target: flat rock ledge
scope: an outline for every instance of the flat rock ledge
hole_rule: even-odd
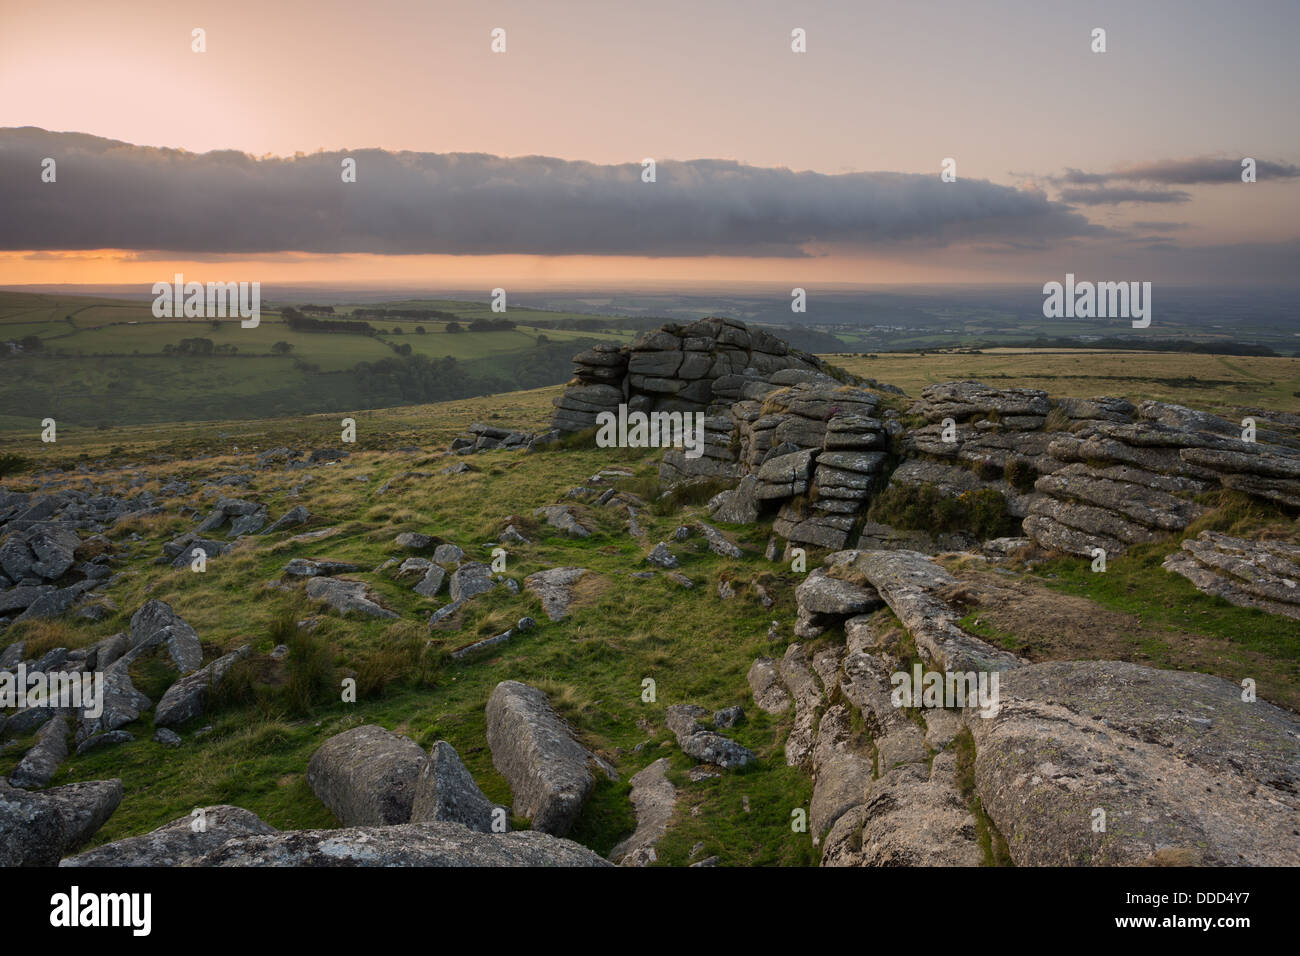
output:
[[[558,622],[568,616],[570,606],[574,598],[574,590],[583,576],[590,573],[587,569],[576,567],[559,567],[529,574],[524,580],[524,587],[539,597],[549,620]]]
[[[1222,598],[1238,606],[1255,608],[1300,621],[1300,547],[1280,541],[1251,541],[1205,530],[1194,539],[1184,540],[1180,550],[1168,556],[1163,563],[1164,568],[1185,578],[1204,593]]]
[[[958,623],[962,615],[939,596],[939,592],[957,584],[956,578],[924,554],[910,551],[860,551],[839,553],[828,557],[828,563],[842,563],[861,573],[890,607],[914,638],[918,648],[937,667],[949,672],[1004,670],[1021,665],[1024,661],[1014,654],[994,647],[963,630]]]
[[[638,820],[635,832],[611,851],[609,860],[623,866],[645,866],[657,861],[656,845],[665,833],[675,810],[677,790],[667,776],[670,763],[666,756],[653,762],[631,778],[632,791],[630,797]]]
[[[1039,663],[1003,673],[998,716],[990,719],[967,719],[976,745],[975,781],[984,807],[1002,833],[1016,865],[1135,865],[1163,860],[1188,865],[1300,865],[1300,717],[1263,701],[1243,702],[1240,686],[1211,675],[1153,669],[1121,661]],[[1105,812],[1105,832],[1097,832],[1091,824],[1098,807]]]
[[[504,834],[483,834],[452,822],[431,822],[379,827],[358,827],[335,830],[287,831],[272,835],[238,837],[194,861],[194,866],[364,867],[595,867],[611,865],[596,853],[576,843],[536,831],[521,831]]]

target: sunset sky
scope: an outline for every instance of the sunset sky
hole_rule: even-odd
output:
[[[1295,283],[1300,261],[1300,79],[1292,46],[1300,32],[1298,2],[986,3],[939,0],[900,2],[492,2],[169,2],[0,1],[0,283],[149,283],[182,270],[188,278],[415,287],[527,284],[581,286],[714,282],[838,283],[1047,281],[1069,271],[1096,278],[1219,283]],[[342,156],[358,158],[358,182],[345,185],[337,174]],[[1258,183],[1240,183],[1240,159],[1258,160]],[[40,181],[42,157],[57,159],[57,182]],[[639,181],[644,157],[658,162],[658,182]],[[807,30],[807,53],[791,52],[791,29]],[[507,52],[491,53],[491,29],[506,29]],[[940,182],[940,163],[955,158],[958,182]],[[1094,27],[1106,29],[1107,53],[1090,51]],[[193,28],[206,30],[206,53],[191,52]]]

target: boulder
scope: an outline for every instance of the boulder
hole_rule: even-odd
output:
[[[60,806],[40,793],[32,793],[11,787],[0,779],[0,867],[52,866],[57,863],[68,841],[68,825]]]
[[[220,805],[200,808],[188,815],[180,817],[149,833],[105,844],[59,862],[60,867],[168,867],[193,864],[198,859],[233,839],[246,836],[275,834],[276,830],[249,811],[234,806]]]
[[[166,727],[179,724],[203,713],[209,691],[220,683],[226,672],[235,662],[249,656],[251,648],[246,645],[237,650],[225,655],[197,671],[178,680],[169,687],[157,705],[154,721],[156,727]]]
[[[1164,531],[1179,531],[1206,510],[1192,501],[1177,497],[1168,492],[1127,481],[1118,481],[1094,475],[1084,466],[1041,476],[1035,482],[1035,489],[1058,498],[1071,499],[1117,513],[1144,527]]]
[[[453,822],[482,833],[505,832],[508,827],[505,811],[488,800],[478,787],[451,744],[445,741],[438,741],[433,747],[417,778],[410,820],[411,823],[439,822]],[[503,823],[494,830],[494,817]]]
[[[311,757],[307,773],[307,781],[314,793],[335,815],[344,826],[388,825],[410,822],[417,783],[426,760],[424,752],[412,741],[375,725],[364,725],[329,738]]]
[[[1038,533],[1032,535],[1046,547],[1090,557],[1091,547],[1102,547],[1112,556],[1122,553],[1128,546],[1158,540],[1162,533],[1132,521],[1117,513],[1088,505],[1042,496],[1031,504],[1030,515],[1023,524],[1026,530],[1033,529]],[[1080,535],[1064,535],[1055,529],[1059,526],[1077,531]],[[1082,550],[1088,541],[1096,541],[1086,550]]]
[[[452,651],[450,656],[454,659],[460,659],[488,648],[496,646],[508,641],[518,633],[526,633],[536,627],[536,620],[530,617],[522,617],[514,627],[496,635],[475,642]]]
[[[42,791],[38,796],[55,804],[64,821],[64,842],[60,855],[75,849],[88,841],[103,825],[114,812],[122,800],[123,788],[120,778],[72,783]]]
[[[857,584],[831,575],[826,568],[818,568],[811,571],[796,590],[796,600],[799,608],[810,613],[826,615],[845,616],[860,614],[879,607],[884,603],[876,590],[872,586]]]
[[[0,670],[7,670],[15,667],[24,660],[25,656],[26,645],[26,641],[17,641],[8,645],[0,655]]]
[[[382,606],[371,596],[365,583],[357,580],[327,577],[314,577],[307,580],[306,593],[309,598],[325,603],[341,614],[355,612],[369,617],[390,618],[399,617],[396,613]]]
[[[429,598],[435,597],[441,589],[446,573],[440,566],[434,564],[427,568],[421,580],[414,585],[412,590],[416,593]]]
[[[939,422],[948,417],[958,421],[965,421],[977,416],[983,417],[993,413],[1003,417],[1023,415],[1046,416],[1050,409],[1047,393],[1041,390],[1024,388],[997,389],[972,380],[929,385],[922,390],[922,412],[929,422]]]
[[[661,541],[655,547],[646,557],[647,562],[662,568],[669,569],[678,567],[679,563],[677,558],[673,555],[666,542]]]
[[[64,613],[75,603],[82,593],[82,589],[77,587],[51,589],[31,602],[25,610],[15,618],[15,622],[44,618],[52,618]]]
[[[568,616],[570,606],[574,597],[574,589],[583,576],[589,573],[587,569],[574,567],[560,567],[533,573],[524,579],[524,587],[535,594],[541,599],[545,612],[551,621],[561,620]]]
[[[755,475],[744,475],[735,489],[718,493],[711,501],[708,506],[711,517],[716,521],[733,524],[750,524],[756,521],[759,515],[759,504],[757,492],[759,481]]]
[[[745,715],[742,705],[733,705],[714,712],[712,720],[713,726],[718,729],[732,728],[745,721]]]
[[[570,729],[553,710],[546,695],[536,688],[514,681],[503,681],[496,686],[486,707],[487,737],[495,766],[509,782],[514,796],[514,810],[517,815],[531,819],[534,830],[560,836],[568,832],[594,786],[594,780],[589,764],[593,757],[575,739]]]
[[[769,459],[762,464],[757,474],[758,485],[755,490],[755,496],[760,499],[793,497],[807,492],[811,478],[814,449],[806,449]]]
[[[553,505],[540,508],[535,511],[535,515],[544,516],[548,525],[555,528],[567,536],[577,538],[588,538],[593,532],[580,522],[569,507],[562,505]]]
[[[672,705],[666,709],[665,722],[676,737],[681,750],[695,760],[728,769],[735,769],[746,766],[757,759],[753,752],[732,740],[718,733],[699,721],[710,716],[706,709],[695,705]]]
[[[264,530],[262,534],[271,534],[303,525],[311,518],[310,514],[306,508],[300,505],[291,509]]]
[[[875,764],[870,748],[860,745],[853,731],[850,708],[843,704],[833,704],[821,717],[811,755],[811,765],[814,781],[813,795],[809,805],[809,830],[820,838],[847,811],[864,803],[875,777]]]
[[[741,558],[743,554],[742,550],[725,535],[721,531],[700,520],[696,525],[705,537],[708,548],[713,553],[720,556],[730,558]]]
[[[358,566],[349,562],[321,559],[294,558],[284,568],[284,575],[288,577],[308,578],[313,577],[326,577],[359,570]]]
[[[136,736],[126,730],[116,730],[108,732],[96,734],[87,738],[76,747],[76,755],[80,756],[106,746],[113,746],[134,741]]]
[[[873,782],[864,803],[841,814],[825,839],[822,866],[888,866],[933,867],[980,866],[983,860],[974,819],[952,782],[955,758],[951,751],[936,756],[930,775],[925,775],[923,763],[900,768]]]
[[[482,562],[465,562],[452,573],[449,588],[450,599],[454,602],[462,601],[492,590],[495,585],[490,567]]]
[[[228,533],[228,537],[236,537],[258,533],[265,525],[267,517],[264,509],[253,513],[236,517],[232,520]]]
[[[206,560],[226,554],[232,546],[228,543],[204,538],[193,532],[189,532],[163,545],[162,549],[166,557],[172,559],[170,563],[172,568],[186,568],[191,566],[196,557],[195,551],[202,551],[202,557]]]
[[[6,591],[0,592],[0,615],[6,615],[17,611],[21,612],[25,610],[40,598],[57,590],[53,585],[43,585],[16,586]],[[17,659],[3,666],[15,666],[21,659]]]
[[[790,697],[782,683],[778,663],[772,658],[760,657],[754,661],[747,675],[747,679],[752,691],[754,701],[758,707],[768,713],[779,713],[790,707]]]
[[[69,729],[66,717],[57,714],[44,723],[38,732],[36,741],[9,777],[9,783],[13,786],[28,789],[44,787],[69,754],[67,740]]]
[[[1128,548],[1123,542],[1095,530],[1087,531],[1068,526],[1049,516],[1034,514],[1025,518],[1022,524],[1025,534],[1045,548],[1082,557],[1091,557],[1094,549],[1100,548],[1111,556],[1121,554]]]
[[[52,581],[62,577],[75,564],[75,552],[81,541],[76,532],[62,525],[51,523],[38,523],[15,531],[0,546],[0,569],[11,579],[19,582],[27,578],[39,578]],[[18,522],[13,521],[10,525],[11,531]]]
[[[837,549],[843,547],[856,520],[853,514],[803,513],[792,503],[787,503],[778,514],[773,523],[773,531],[788,541],[828,549]]]
[[[438,545],[435,549],[433,559],[436,563],[443,564],[459,563],[463,560],[465,555],[463,550],[454,544],[446,543]]]
[[[102,710],[98,717],[88,718],[83,714],[79,715],[76,736],[77,743],[82,743],[94,736],[114,731],[133,722],[152,705],[152,701],[134,687],[129,671],[131,658],[121,657],[104,670],[104,696]]]
[[[235,837],[193,863],[198,866],[238,866],[331,867],[373,866],[386,867],[564,867],[609,865],[605,860],[579,844],[531,830],[498,835],[479,833],[452,822],[427,822],[384,827],[359,827],[346,829],[289,831],[269,836]]]
[[[131,652],[138,656],[147,649],[165,644],[169,657],[178,671],[183,675],[198,669],[202,664],[202,649],[197,633],[167,604],[157,599],[148,601],[137,610],[131,619],[130,628]]]

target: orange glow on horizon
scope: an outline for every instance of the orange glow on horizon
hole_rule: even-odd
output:
[[[870,285],[954,280],[954,270],[948,265],[928,265],[836,256],[796,258],[704,257],[675,258],[511,255],[489,256],[414,255],[410,256],[285,254],[267,257],[208,257],[192,260],[113,249],[58,252],[0,252],[0,285],[104,285],[140,283],[143,292],[155,281],[170,281],[177,271],[194,281],[257,281],[267,284],[334,284],[371,287],[484,286],[484,290],[508,285],[593,287],[709,283],[764,284],[768,283]],[[976,282],[988,279],[977,269],[967,275],[957,274],[957,280]]]

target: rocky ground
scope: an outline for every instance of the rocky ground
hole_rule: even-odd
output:
[[[582,354],[549,422],[473,423],[441,448],[358,443],[279,445],[205,458],[124,453],[75,468],[13,475],[0,489],[0,672],[103,675],[103,713],[41,703],[3,711],[0,737],[0,863],[84,865],[699,865],[732,864],[931,865],[1294,864],[1300,862],[1300,525],[1300,420],[1259,411],[1243,423],[1164,402],[1052,397],[1039,390],[956,382],[930,385],[917,396],[845,373],[737,321],[710,319]],[[703,414],[705,453],[592,447],[597,413],[618,408]],[[997,704],[896,701],[896,677],[916,670],[997,677]]]

